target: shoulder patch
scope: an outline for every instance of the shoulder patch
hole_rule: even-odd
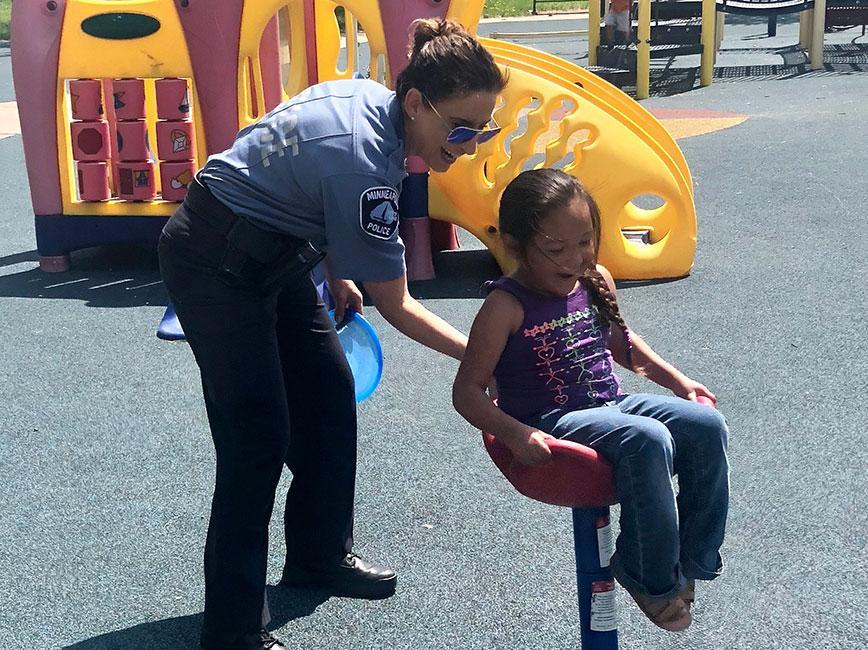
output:
[[[386,240],[391,239],[398,229],[398,193],[393,187],[383,186],[377,186],[363,191],[360,197],[360,225],[365,234],[378,239]]]

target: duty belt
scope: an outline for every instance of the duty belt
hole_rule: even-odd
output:
[[[218,200],[197,178],[190,184],[185,201],[185,205],[212,228],[226,239],[228,246],[219,263],[220,270],[235,275],[240,275],[247,256],[265,267],[292,267],[299,271],[311,270],[325,255],[305,240],[294,236],[273,232],[260,227],[248,219],[239,216]]]

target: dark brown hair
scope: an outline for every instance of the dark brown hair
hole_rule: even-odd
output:
[[[396,91],[399,101],[403,101],[406,94],[411,88],[417,88],[432,104],[445,99],[480,91],[498,93],[506,86],[507,78],[481,43],[458,23],[443,19],[422,19],[415,21],[410,46],[409,64],[398,76],[396,83]]]
[[[591,219],[594,241],[594,263],[596,264],[600,243],[601,221],[599,206],[578,179],[560,170],[544,168],[529,170],[521,173],[508,184],[501,197],[499,208],[499,227],[501,234],[508,234],[517,241],[524,256],[535,234],[540,232],[542,222],[551,211],[566,206],[577,197],[587,204]],[[582,280],[606,322],[615,322],[626,334],[628,330],[619,308],[616,297],[609,288],[605,279],[594,267],[584,273]],[[628,362],[632,365],[627,340]]]

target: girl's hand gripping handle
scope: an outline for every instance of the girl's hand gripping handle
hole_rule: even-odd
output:
[[[525,435],[516,437],[508,436],[510,437],[502,436],[501,439],[505,445],[509,448],[517,462],[526,465],[535,465],[547,462],[551,459],[551,452],[547,444],[546,440],[554,437],[549,434],[538,430],[531,430]]]

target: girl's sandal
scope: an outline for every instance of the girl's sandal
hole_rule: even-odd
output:
[[[645,595],[628,591],[642,612],[657,626],[668,631],[682,631],[691,625],[692,617],[689,608],[680,595],[665,600],[653,599]]]
[[[684,589],[679,593],[679,597],[683,600],[689,611],[690,610],[695,600],[695,579],[687,579]]]

